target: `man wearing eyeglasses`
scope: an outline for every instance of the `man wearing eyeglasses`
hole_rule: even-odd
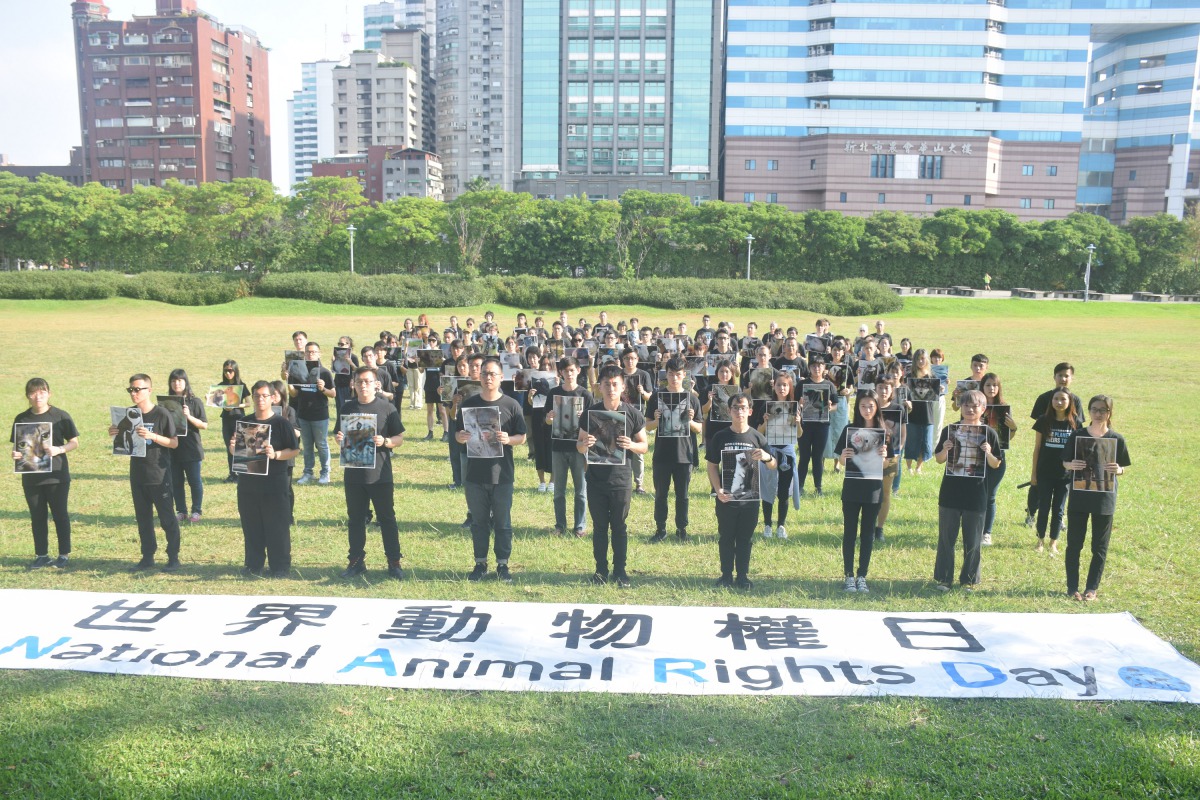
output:
[[[456,441],[465,446],[474,434],[464,428],[464,409],[495,407],[499,415],[499,432],[495,438],[502,446],[502,457],[487,458],[468,455],[464,477],[464,486],[471,522],[475,567],[467,578],[472,581],[480,581],[488,572],[488,551],[491,533],[494,529],[494,550],[497,562],[496,577],[503,582],[511,582],[512,578],[508,564],[512,547],[511,511],[514,479],[513,447],[523,445],[527,436],[521,405],[501,391],[502,369],[498,358],[488,358],[483,361],[480,372],[481,392],[463,401],[456,415]],[[492,432],[483,432],[483,436],[490,436]]]
[[[254,383],[251,392],[254,411],[251,421],[270,428],[261,453],[267,458],[267,472],[263,475],[247,475],[237,483],[237,506],[245,543],[244,575],[260,577],[269,563],[271,578],[287,578],[291,568],[291,499],[289,494],[288,461],[299,453],[299,444],[293,427],[282,415],[276,416],[273,411],[273,393],[271,384],[261,380]],[[232,454],[236,443],[232,439],[228,448]]]
[[[399,580],[403,579],[397,524],[394,508],[394,492],[390,453],[402,443],[405,429],[398,413],[391,403],[377,394],[378,376],[374,367],[359,367],[353,375],[351,383],[356,396],[344,405],[342,411],[343,421],[350,415],[365,414],[375,417],[375,462],[373,467],[344,469],[343,479],[348,519],[348,566],[341,574],[342,579],[349,579],[365,573],[366,528],[369,510],[372,505],[379,523],[390,577]],[[341,446],[346,438],[340,429],[336,434],[336,440]]]
[[[166,536],[168,562],[163,568],[165,572],[173,572],[179,569],[180,529],[173,507],[172,485],[170,479],[170,450],[179,446],[173,421],[168,413],[153,402],[152,381],[148,375],[139,373],[130,377],[127,391],[133,404],[141,412],[141,422],[133,433],[146,441],[145,457],[130,457],[129,472],[131,491],[143,558],[132,569],[136,572],[153,568],[157,546],[154,519],[155,510]],[[109,436],[115,436],[118,432],[116,426],[109,426]]]

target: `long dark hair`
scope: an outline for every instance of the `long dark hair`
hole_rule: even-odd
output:
[[[1057,414],[1054,408],[1053,403],[1054,396],[1060,393],[1065,394],[1068,399],[1068,405],[1066,413],[1066,420],[1071,430],[1077,429],[1076,418],[1074,411],[1075,403],[1077,398],[1071,391],[1064,389],[1056,389],[1051,395],[1050,401],[1047,406],[1041,418],[1051,424],[1057,421]]]
[[[882,428],[881,415],[881,404],[877,394],[873,391],[867,392],[859,392],[856,396],[851,427],[869,427]],[[872,420],[872,424],[867,424],[862,415],[860,409],[860,404],[865,399],[870,399],[876,404],[876,412]]]
[[[236,361],[232,359],[228,359],[223,362],[222,371],[222,378],[226,385],[235,385],[242,384],[243,382],[240,376],[240,369]],[[225,381],[224,376],[224,370],[233,369],[234,375],[232,382]]]
[[[171,392],[171,383],[176,380],[182,379],[184,383],[184,389],[181,396],[189,399],[194,397],[186,371],[180,367],[171,371],[169,375],[167,388],[169,395]]]
[[[275,380],[270,382],[270,386],[273,392],[277,393],[280,397],[281,408],[286,409],[289,405],[289,393],[287,384],[280,380]]]

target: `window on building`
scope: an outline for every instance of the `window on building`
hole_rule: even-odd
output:
[[[1034,173],[1034,166],[1030,164],[1022,165],[1022,176],[1032,176]]]
[[[779,164],[778,160],[768,160],[766,168],[769,171],[777,171],[779,168]]]
[[[1055,209],[1055,199],[1051,198],[1052,199],[1044,199],[1044,209]]]
[[[841,192],[839,198],[839,202],[843,204],[847,202],[847,193],[845,192]]]
[[[921,155],[918,161],[918,175],[920,179],[942,179],[942,156]]]
[[[816,170],[817,165],[817,161],[815,158],[811,159],[810,160],[810,170]]]
[[[1020,198],[1019,203],[1019,207],[1023,209],[1027,209],[1031,208],[1031,198]]]
[[[777,193],[767,193],[766,198],[766,202],[770,204],[776,204],[778,201],[778,197]]]
[[[925,205],[933,205],[933,194],[925,194]]]
[[[970,206],[972,202],[972,195],[964,195],[964,199],[963,204],[965,206]]]
[[[882,192],[877,194],[877,204],[886,204],[886,193],[882,193]]]
[[[1128,178],[1129,182],[1133,182],[1136,181],[1137,173],[1136,169],[1129,171]]]
[[[744,163],[744,170],[756,170],[756,159],[746,159]]]
[[[744,192],[743,198],[743,202],[747,203],[747,204],[755,202],[755,192]]]
[[[1046,167],[1046,176],[1057,176],[1057,165],[1050,165]]]
[[[895,178],[895,155],[876,154],[870,157],[870,178]]]

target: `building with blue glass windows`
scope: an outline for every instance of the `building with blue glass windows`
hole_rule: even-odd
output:
[[[861,215],[883,210],[928,213],[943,207],[999,208],[1029,220],[1059,218],[1079,209],[1101,214],[1115,222],[1164,211],[1179,215],[1199,197],[1197,50],[1200,43],[1200,0],[836,0],[728,0],[724,127],[723,200],[782,203],[795,210],[823,209]]]
[[[629,189],[686,194],[696,203],[719,198],[719,139],[724,9],[722,0],[523,0],[517,21],[520,39],[517,128],[519,170],[512,187],[541,198],[615,199]]]

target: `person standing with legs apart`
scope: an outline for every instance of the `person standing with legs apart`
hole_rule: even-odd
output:
[[[238,480],[237,505],[244,538],[245,551],[243,571],[245,575],[260,577],[269,562],[271,577],[284,578],[290,574],[291,562],[290,526],[292,517],[291,510],[288,461],[298,454],[298,441],[293,428],[284,415],[275,415],[273,410],[274,388],[266,381],[258,381],[251,387],[251,397],[254,409],[251,421],[270,426],[262,453],[267,459],[267,474],[245,474]],[[231,455],[236,443],[231,442],[229,448]]]
[[[787,539],[786,523],[790,502],[795,508],[799,508],[801,488],[797,465],[796,444],[794,440],[786,444],[771,444],[768,438],[768,448],[776,465],[775,469],[760,468],[759,484],[762,508],[763,538]],[[799,438],[803,438],[805,426],[811,423],[802,423],[800,407],[795,389],[795,378],[791,372],[777,372],[772,385],[774,400],[783,403],[796,402],[795,423]],[[768,437],[769,433],[765,416],[768,403],[761,403],[761,409],[751,413],[750,426]],[[778,501],[778,528],[773,527],[772,519],[776,501]]]
[[[715,510],[718,526],[718,543],[721,574],[716,584],[717,588],[736,588],[750,590],[753,585],[748,576],[755,531],[759,517],[759,500],[757,496],[749,500],[738,500],[722,485],[722,456],[728,453],[747,458],[746,470],[756,470],[760,463],[771,469],[776,469],[778,465],[768,447],[764,436],[749,426],[751,403],[750,395],[744,392],[734,395],[729,402],[731,426],[718,432],[706,446],[707,473],[711,487],[716,496]]]
[[[310,367],[309,382],[302,384],[290,383],[289,394],[295,400],[294,405],[300,427],[304,461],[303,475],[296,481],[299,486],[313,482],[314,477],[314,449],[320,460],[319,484],[328,484],[330,480],[330,453],[328,441],[329,415],[329,400],[335,397],[332,373],[320,365],[321,350],[319,344],[309,341],[305,347],[305,358]]]
[[[1067,593],[1074,600],[1096,600],[1105,567],[1115,510],[1118,484],[1117,476],[1123,475],[1131,463],[1123,436],[1111,428],[1113,409],[1112,397],[1097,394],[1088,403],[1089,424],[1086,428],[1073,432],[1067,442],[1064,457],[1064,469],[1072,471],[1094,471],[1090,481],[1072,480],[1067,516],[1067,546],[1065,558]],[[1091,558],[1083,595],[1079,594],[1079,570],[1080,556],[1091,522]],[[1095,445],[1097,459],[1091,462],[1078,457],[1077,442],[1089,438],[1101,441]],[[1080,488],[1080,483],[1098,489],[1089,491]],[[1106,456],[1101,447],[1111,448]],[[1095,480],[1102,475],[1103,481]]]
[[[830,415],[837,409],[838,388],[827,378],[825,361],[819,358],[809,365],[808,377],[797,384],[796,395],[804,410],[803,430],[797,445],[797,479],[799,490],[802,494],[811,464],[815,496],[821,496],[823,492],[824,461],[830,433]],[[824,391],[828,399],[823,414],[817,408],[808,408],[804,390],[807,385]]]
[[[1050,554],[1059,554],[1058,546],[1071,475],[1062,467],[1067,455],[1065,448],[1067,440],[1078,427],[1073,411],[1073,394],[1064,389],[1055,391],[1045,413],[1034,425],[1035,441],[1031,469],[1031,487],[1036,489],[1038,498],[1036,520],[1037,539],[1036,552],[1043,552],[1048,522],[1050,537]]]
[[[13,454],[16,471],[22,474],[22,485],[30,514],[35,553],[30,569],[47,567],[66,568],[71,550],[71,523],[68,511],[68,501],[71,481],[67,454],[79,447],[79,435],[71,416],[66,412],[50,405],[50,387],[44,379],[35,377],[27,381],[24,392],[30,407],[16,416],[12,430]],[[58,549],[57,559],[49,556],[48,523],[51,516],[55,525]],[[49,439],[45,434],[45,425],[50,425]]]
[[[164,568],[165,572],[173,572],[179,569],[180,532],[179,523],[172,510],[172,489],[170,477],[170,451],[179,445],[173,421],[169,414],[153,402],[152,381],[148,375],[139,373],[130,377],[127,392],[140,414],[141,422],[134,430],[134,435],[145,440],[146,448],[144,457],[130,457],[129,472],[130,484],[141,547],[142,559],[132,568],[135,572],[153,568],[157,545],[154,521],[155,511],[165,532],[168,561]],[[109,436],[115,436],[119,433],[117,426],[109,426]]]
[[[1058,391],[1068,391],[1072,400],[1071,413],[1075,421],[1075,428],[1083,427],[1085,421],[1082,400],[1070,390],[1074,375],[1074,366],[1068,362],[1059,362],[1054,368],[1055,388],[1042,393],[1034,402],[1030,418],[1036,421],[1044,416],[1050,406],[1053,395]],[[1034,527],[1039,498],[1035,487],[1031,485],[1028,490],[1025,527]]]
[[[842,550],[844,574],[844,591],[849,592],[868,593],[867,577],[875,539],[876,519],[879,512],[886,481],[849,472],[843,482],[842,495],[843,527]],[[840,434],[835,446],[840,465],[845,469],[846,463],[859,452],[848,444],[849,429],[869,428],[882,429],[878,397],[873,393],[861,393],[857,395],[852,423]],[[856,538],[859,545],[859,559],[857,572],[853,569]],[[887,458],[887,444],[882,444],[878,449],[879,458]]]
[[[626,388],[624,374],[616,364],[608,364],[600,369],[597,379],[601,400],[590,408],[597,410],[618,411],[624,414],[624,432],[615,437],[615,446],[627,454],[621,465],[591,464],[587,471],[588,506],[593,524],[593,554],[596,568],[591,581],[602,585],[609,580],[608,557],[611,530],[612,560],[612,578],[620,588],[628,588],[630,583],[627,573],[627,554],[628,542],[627,519],[633,490],[630,454],[636,452],[645,453],[648,446],[644,416],[633,406],[620,400]],[[585,410],[582,416],[575,453],[584,460],[588,449],[596,444],[589,412]]]
[[[523,414],[520,405],[501,391],[502,367],[498,358],[490,357],[483,361],[480,372],[481,392],[463,401],[456,416],[458,442],[467,446],[467,462],[464,477],[464,486],[471,522],[475,567],[467,578],[472,581],[480,581],[488,572],[487,561],[489,544],[494,530],[494,550],[497,560],[496,577],[503,582],[512,582],[509,562],[512,546],[511,512],[514,480],[513,447],[524,444],[526,437]],[[468,414],[486,409],[492,409],[498,418],[498,432],[473,426],[470,430],[464,424]],[[502,448],[500,457],[479,454],[480,449],[489,450],[498,443]]]
[[[228,455],[228,448],[235,429],[236,421],[244,416],[244,409],[240,406],[235,408],[226,408],[221,410],[222,440],[227,452],[227,460],[228,474],[224,482],[228,483],[236,481],[237,477],[232,469],[232,455]],[[240,374],[239,364],[234,360],[228,359],[222,364],[222,378],[218,385],[230,385],[239,387],[244,398],[245,386]],[[303,335],[298,331],[294,336]]]
[[[547,440],[551,450],[551,482],[553,486],[553,505],[556,535],[564,535],[567,531],[566,492],[568,474],[575,489],[571,529],[578,538],[585,535],[585,516],[588,502],[586,461],[585,456],[578,453],[575,439],[555,439],[548,435]],[[557,414],[554,409],[556,396],[582,398],[582,406],[585,410],[591,398],[590,393],[577,384],[581,368],[576,358],[567,355],[558,362],[558,374],[562,384],[549,390],[542,422],[548,431],[553,429]],[[578,428],[578,420],[572,429]]]
[[[187,434],[179,436],[179,446],[171,452],[171,475],[177,520],[182,521],[199,522],[202,515],[204,489],[201,471],[204,455],[201,433],[208,427],[204,403],[192,392],[187,374],[182,368],[170,372],[168,383],[170,395],[179,398]],[[187,488],[191,491],[191,512],[189,517],[187,502]]]
[[[374,417],[375,434],[372,438],[374,465],[344,469],[343,481],[348,518],[348,567],[340,574],[344,580],[355,577],[366,572],[365,559],[366,527],[371,506],[379,523],[390,577],[400,581],[403,577],[397,524],[394,507],[394,491],[391,458],[392,452],[402,444],[405,429],[393,404],[377,394],[379,382],[375,367],[360,367],[352,374],[352,385],[355,395],[343,405],[342,416],[344,420],[351,415],[369,415]],[[341,429],[335,434],[338,445],[346,446],[346,434]]]
[[[679,541],[686,541],[688,521],[688,492],[691,475],[691,451],[696,433],[702,431],[699,399],[690,391],[685,398],[687,406],[684,416],[686,427],[685,435],[669,438],[656,435],[652,464],[656,532],[650,541],[659,543],[665,539],[670,489],[674,486],[676,535]],[[687,362],[675,355],[666,362],[667,393],[683,393]],[[663,411],[659,407],[660,392],[656,392],[648,402],[646,411],[647,431],[658,431]]]

